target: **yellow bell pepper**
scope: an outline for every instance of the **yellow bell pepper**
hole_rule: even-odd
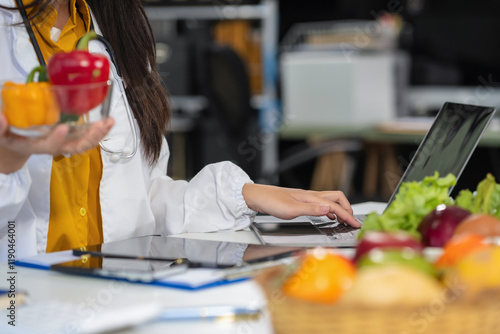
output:
[[[32,82],[33,76],[37,69],[31,72],[26,84],[17,84],[13,82],[4,82],[1,93],[2,105],[2,112],[6,117],[9,125],[20,128],[26,128],[39,125],[50,125],[58,122],[60,115],[60,109],[50,87],[49,82]]]

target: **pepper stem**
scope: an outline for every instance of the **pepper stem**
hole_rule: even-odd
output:
[[[46,67],[41,65],[38,66],[32,69],[27,78],[26,83],[29,83],[34,81],[34,77],[37,72],[38,74],[38,82],[43,82],[48,81],[46,70]]]
[[[88,48],[88,43],[92,40],[97,39],[97,33],[93,30],[91,30],[88,32],[78,40],[77,44],[75,49],[78,50],[86,51]]]

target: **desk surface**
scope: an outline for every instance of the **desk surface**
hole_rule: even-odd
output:
[[[106,310],[125,305],[136,305],[154,302],[166,307],[224,305],[261,305],[265,304],[265,298],[257,284],[250,280],[221,286],[194,291],[187,291],[176,289],[111,280],[69,275],[44,270],[16,267],[16,291],[24,291],[28,293],[31,302],[57,301],[61,302],[76,303],[83,309],[99,311]],[[236,321],[210,321],[206,320],[192,321],[182,321],[154,322],[112,333],[236,333],[272,333],[272,329],[266,308],[262,315],[256,319],[247,319]],[[237,232],[199,233],[184,234],[176,237],[193,238],[208,240],[228,241],[258,244],[258,239],[249,231]],[[353,205],[354,212],[362,214],[374,211],[381,212],[386,205],[382,203],[365,203]],[[6,263],[0,263],[0,269],[6,276],[8,271]],[[22,309],[18,309],[18,324],[22,317]],[[5,327],[7,321],[4,315],[0,328]],[[5,288],[7,283],[3,279],[0,288]],[[13,329],[12,333],[17,333],[14,328],[6,328]]]
[[[279,134],[281,139],[285,139],[300,140],[304,139],[315,140],[330,140],[348,138],[364,140],[370,142],[382,142],[419,145],[432,123],[432,119],[426,118],[412,121],[407,119],[385,123],[377,125],[368,125],[358,126],[354,125],[338,126],[291,126],[282,128]],[[481,138],[479,145],[482,146],[496,147],[500,146],[500,119],[493,119]]]
[[[121,281],[66,275],[49,271],[17,267],[18,291],[27,291],[31,302],[57,300],[58,302],[75,303],[82,309],[82,316],[90,315],[94,312],[101,312],[128,305],[142,305],[155,302],[167,307],[226,305],[248,305],[248,303],[262,303],[265,299],[256,284],[250,280],[218,287],[205,289],[196,292],[129,283]],[[236,329],[243,324],[236,322],[221,322],[206,320],[198,321],[168,321],[148,323],[137,327],[122,330],[115,333],[237,333]],[[271,333],[268,316],[264,315],[256,320],[245,320],[245,326],[249,326],[257,333]],[[17,323],[22,325],[23,313],[22,308],[17,309]],[[6,266],[1,266],[3,273],[7,272]],[[4,315],[0,327],[6,323]]]

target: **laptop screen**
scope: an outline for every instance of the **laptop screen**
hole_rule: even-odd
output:
[[[430,129],[422,141],[401,179],[396,190],[392,195],[389,204],[393,200],[402,182],[417,181],[423,180],[427,176],[432,176],[437,170],[440,176],[444,176],[451,173],[458,179],[477,145],[481,136],[495,112],[495,108],[461,104],[446,102],[437,115]]]

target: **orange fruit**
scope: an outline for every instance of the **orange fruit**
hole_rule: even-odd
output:
[[[491,289],[500,289],[500,247],[489,245],[489,246],[479,251],[467,255],[461,260],[450,270],[446,273],[445,282],[447,284],[455,284],[457,289],[462,289],[465,294],[472,294]]]
[[[463,233],[457,235],[453,237],[445,244],[443,248],[443,252],[436,262],[435,265],[440,268],[449,267],[454,265],[464,257],[468,254],[483,249],[487,247],[483,236],[476,234],[467,233],[463,234]]]
[[[467,233],[471,233],[480,235],[488,237],[500,236],[500,221],[494,216],[486,214],[473,214],[461,221],[454,231],[454,235],[457,235]]]
[[[283,284],[282,289],[285,295],[308,301],[329,304],[336,302],[342,295],[345,291],[351,287],[355,274],[355,267],[353,263],[339,254],[335,254],[321,249],[317,249],[311,254],[307,254],[303,259],[297,271],[289,277]]]

